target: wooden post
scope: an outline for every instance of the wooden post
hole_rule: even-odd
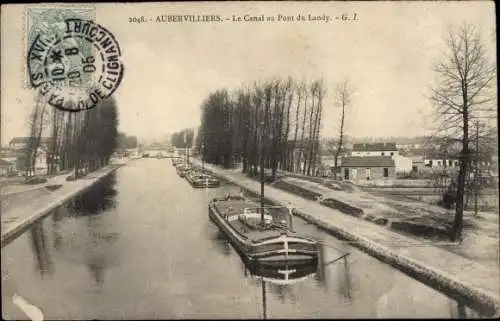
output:
[[[202,148],[201,153],[202,153],[201,157],[202,161],[202,170],[203,174],[205,172],[204,167],[204,146],[205,148],[203,141],[201,147]]]
[[[263,319],[267,319],[267,308],[266,291],[266,284],[263,277],[262,278],[262,291],[263,309]]]
[[[290,203],[289,203],[287,207],[289,218],[290,223],[289,224],[289,230],[293,232],[293,208]]]

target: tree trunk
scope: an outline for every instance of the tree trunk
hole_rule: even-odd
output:
[[[456,208],[455,216],[454,220],[453,229],[452,241],[458,241],[461,239],[463,226],[464,199],[464,195],[465,187],[466,177],[468,173],[469,158],[469,151],[468,114],[467,106],[465,104],[463,115],[463,130],[462,147],[460,166],[457,183]],[[464,102],[466,103],[466,98],[467,96],[465,92]]]
[[[299,171],[303,174],[305,174],[306,164],[305,157],[304,160],[304,165],[302,169],[301,168],[301,164],[303,156],[305,156],[304,154],[305,140],[304,142],[305,129],[305,125],[307,121],[307,113],[308,93],[307,89],[304,88],[305,97],[304,104],[304,111],[302,121],[302,129],[300,143],[301,144],[299,157],[298,160]]]
[[[334,164],[334,178],[337,179],[338,165],[338,159],[342,150],[343,145],[344,133],[345,112],[345,101],[340,102],[342,106],[341,119],[340,128],[339,141],[338,146],[335,153]]]

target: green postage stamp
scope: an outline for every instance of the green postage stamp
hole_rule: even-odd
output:
[[[93,108],[101,101],[111,95],[120,84],[123,74],[123,66],[121,60],[121,51],[118,43],[112,33],[102,26],[95,22],[95,12],[93,8],[62,7],[51,8],[45,7],[26,8],[26,37],[27,41],[26,84],[29,88],[36,89],[41,96],[51,105],[56,108],[67,111],[79,111]]]

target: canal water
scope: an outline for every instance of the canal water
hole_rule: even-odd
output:
[[[248,272],[240,257],[208,218],[207,205],[212,198],[239,191],[238,187],[226,184],[214,189],[194,189],[183,179],[179,177],[169,159],[139,159],[131,162],[58,210],[2,250],[2,307],[4,319],[27,319],[26,314],[14,302],[13,297],[21,298],[41,311],[46,319],[141,319],[174,318],[375,318],[399,317],[476,318],[478,314],[381,262],[297,218],[293,227],[300,233],[322,240],[323,244],[320,265],[291,284],[278,284]],[[345,253],[350,253],[345,259],[336,260]]]

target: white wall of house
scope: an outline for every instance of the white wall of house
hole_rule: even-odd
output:
[[[353,151],[351,152],[351,156],[358,156],[362,157],[369,156],[394,156],[399,155],[399,151],[395,150],[397,151]]]
[[[399,155],[392,156],[395,163],[395,171],[398,173],[404,172],[409,173],[412,169],[413,162],[411,158]]]
[[[327,167],[334,167],[335,165],[335,157],[333,156],[321,156],[321,164]],[[340,156],[338,157],[337,166],[339,166],[340,167],[342,163],[342,156]]]
[[[10,146],[9,147],[13,149],[18,150],[25,148],[26,144],[24,143],[12,143],[8,145]]]
[[[19,142],[21,143],[9,143],[9,148],[11,148],[15,150],[19,150],[27,148],[28,144],[23,142]],[[40,147],[48,149],[50,146],[50,145],[44,142],[40,142],[39,147]]]
[[[17,166],[17,158],[15,157],[3,157],[2,159],[10,163],[14,166],[13,169],[17,171],[18,170],[16,164]]]
[[[0,167],[0,176],[8,176],[9,174],[10,173],[15,172],[15,162],[8,161],[8,160],[4,158],[2,159],[6,161],[10,164],[6,165],[3,165],[3,163]]]
[[[454,159],[431,159],[425,158],[424,161],[424,165],[427,167],[435,168],[454,167],[458,167],[459,165],[459,161]]]
[[[400,149],[411,149],[415,148],[416,149],[421,148],[425,145],[418,143],[414,143],[416,144],[409,143],[411,144],[397,144],[397,148]]]
[[[42,148],[38,148],[37,151],[35,162],[35,170],[37,174],[46,174],[48,170],[47,157],[47,153]]]

